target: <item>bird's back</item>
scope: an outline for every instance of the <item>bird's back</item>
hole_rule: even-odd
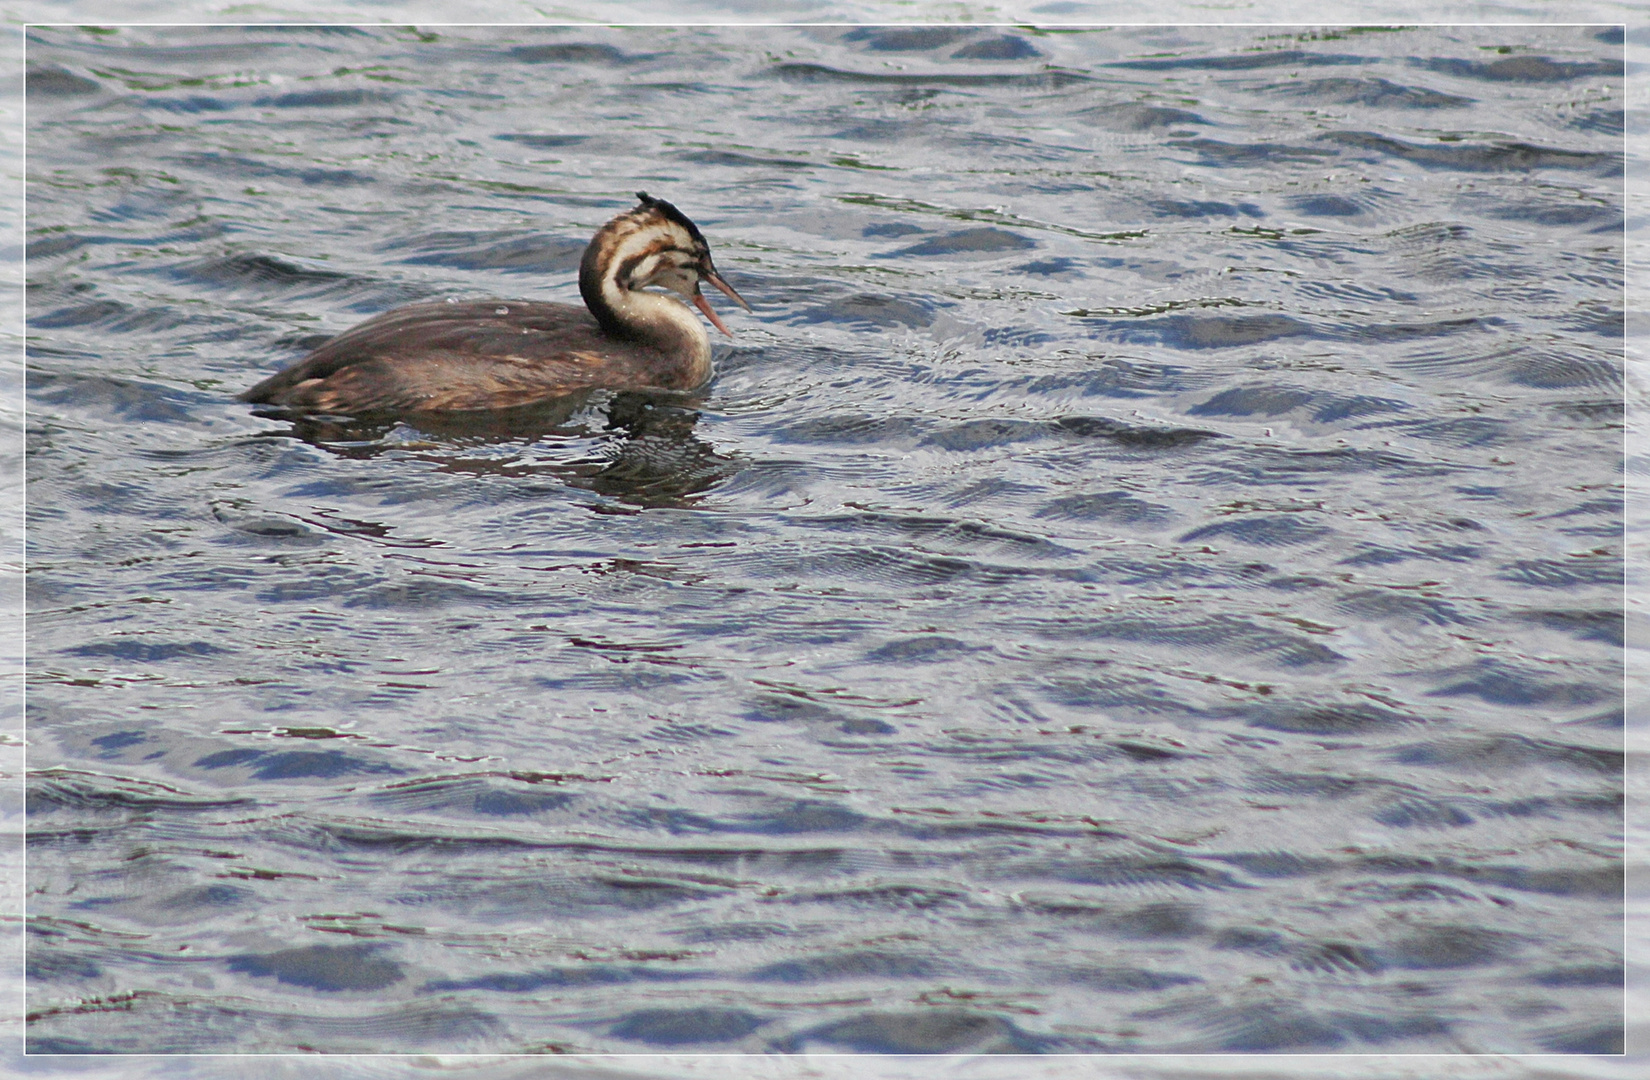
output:
[[[246,401],[338,413],[389,411],[465,411],[522,405],[589,387],[630,385],[640,382],[672,389],[670,372],[657,370],[667,361],[656,348],[606,334],[586,310],[566,304],[505,300],[423,302],[388,311],[327,341],[298,364],[267,379],[240,395]]]

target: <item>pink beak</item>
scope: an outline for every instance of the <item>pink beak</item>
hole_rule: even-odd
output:
[[[702,279],[708,281],[749,312],[750,307],[737,292],[712,270],[705,270],[701,272]],[[693,299],[694,305],[703,313],[714,326],[726,336],[732,337],[731,332],[715,313],[702,293],[696,292]]]

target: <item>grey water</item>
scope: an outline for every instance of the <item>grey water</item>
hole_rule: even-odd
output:
[[[1057,29],[946,28],[32,28],[29,65],[29,1048],[33,1053],[409,1052],[1619,1052],[1622,1040],[1622,72],[1620,32],[1598,27]],[[713,382],[694,395],[592,394],[525,417],[374,422],[261,415],[233,397],[329,336],[397,303],[452,295],[578,301],[573,277],[584,242],[644,189],[692,216],[754,314],[729,309]]]

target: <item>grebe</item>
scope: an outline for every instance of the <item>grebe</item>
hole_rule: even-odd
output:
[[[639,205],[607,222],[593,237],[580,261],[579,288],[588,311],[567,304],[510,300],[429,301],[385,312],[329,340],[299,362],[238,395],[245,401],[334,414],[385,412],[469,412],[515,408],[591,388],[689,390],[705,382],[711,374],[710,340],[704,326],[680,301],[645,288],[660,285],[694,304],[722,334],[731,335],[699,290],[700,281],[708,281],[749,312],[749,305],[717,273],[701,231],[672,204],[638,191]]]

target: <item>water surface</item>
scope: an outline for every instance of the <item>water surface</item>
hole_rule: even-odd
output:
[[[33,29],[30,46],[30,1047],[33,1052],[1115,1051],[1598,1052],[1621,1048],[1621,38],[1595,28],[1037,31],[965,28]],[[373,312],[432,296],[578,298],[572,277],[585,240],[643,188],[693,216],[755,315],[731,312],[714,382],[692,397],[597,394],[506,423],[325,424],[259,416],[232,396]]]

